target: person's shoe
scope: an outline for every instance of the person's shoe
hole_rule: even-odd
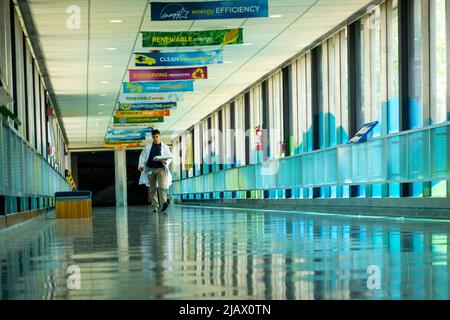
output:
[[[167,201],[165,204],[164,202],[161,212],[165,212],[168,208],[169,207],[169,203]]]
[[[156,208],[153,208],[153,213],[158,213],[158,208],[154,207]]]

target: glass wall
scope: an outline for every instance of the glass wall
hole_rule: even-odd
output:
[[[8,214],[43,208],[51,204],[54,191],[66,189],[65,176],[67,147],[60,124],[55,114],[54,109],[50,102],[48,92],[33,53],[32,45],[25,35],[17,8],[12,0],[0,0],[0,77],[2,84],[14,101],[6,106],[14,115],[16,119],[10,119],[0,116],[0,124],[2,128],[2,155],[0,166],[0,175],[4,178],[0,190],[0,201],[4,202],[0,206],[5,207]]]
[[[448,98],[448,54],[449,56],[447,39],[448,29],[448,13],[450,5],[446,0],[430,0],[430,53],[431,57],[430,62],[430,81],[431,85],[430,102],[430,106],[431,110],[430,115],[430,125],[443,122],[448,121],[448,108],[447,104]]]
[[[250,142],[247,146],[242,135],[226,135],[228,128],[234,132],[244,127],[247,114],[242,114],[245,93],[213,114],[220,112],[223,119],[225,159],[224,170],[245,164],[245,154],[249,154],[250,164],[260,164],[266,160],[282,159],[291,154],[304,155],[303,166],[320,160],[318,155],[309,162],[309,153],[318,150],[326,150],[346,143],[361,126],[369,122],[378,121],[378,125],[370,135],[369,140],[389,138],[389,153],[376,143],[368,154],[380,160],[376,161],[362,157],[362,151],[349,157],[363,165],[343,168],[334,181],[346,181],[345,174],[356,183],[308,188],[309,182],[304,185],[263,178],[261,185],[269,187],[289,185],[291,189],[265,190],[265,198],[294,197],[304,198],[375,197],[426,196],[447,197],[450,189],[448,181],[418,182],[404,174],[402,166],[388,169],[397,177],[393,180],[376,178],[385,174],[379,165],[386,153],[398,158],[399,163],[404,160],[406,144],[412,154],[424,156],[409,157],[408,170],[414,168],[421,172],[427,167],[425,135],[411,135],[408,141],[395,135],[403,131],[441,124],[448,121],[450,115],[448,83],[450,74],[447,62],[450,56],[448,48],[450,5],[444,0],[387,0],[366,13],[348,26],[334,32],[324,41],[312,49],[301,53],[289,66],[276,70],[264,80],[256,84],[248,93],[250,101],[249,114],[251,127]],[[439,140],[432,143],[447,145],[445,128],[440,136],[433,128],[432,136]],[[238,176],[236,171],[229,171],[237,176],[229,180],[237,185],[247,179]],[[308,168],[291,168],[287,165],[279,170],[308,172]],[[444,154],[441,163],[448,163]],[[332,153],[324,159],[334,159]],[[289,134],[289,147],[285,140]],[[421,175],[411,174],[415,179]],[[252,193],[253,198],[261,194]],[[201,122],[207,126],[207,119]],[[401,180],[406,183],[392,183]]]

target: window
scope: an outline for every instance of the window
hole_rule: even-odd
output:
[[[366,86],[366,74],[367,70],[366,66],[367,62],[371,60],[366,58],[367,50],[367,41],[365,29],[368,24],[368,17],[366,16],[360,20],[359,25],[356,36],[357,36],[357,44],[356,48],[357,52],[357,60],[355,61],[357,70],[357,92],[356,115],[356,124],[355,131],[365,123],[365,103],[367,87]]]
[[[448,86],[447,63],[447,17],[448,5],[446,0],[430,0],[430,50],[431,54],[430,65],[430,73],[431,89],[432,91],[430,95],[431,101],[430,106],[431,110],[430,115],[430,125],[447,121],[447,90]]]
[[[423,77],[424,73],[424,59],[423,55],[424,47],[423,38],[424,40],[422,15],[423,13],[423,0],[410,0],[411,6],[410,5],[409,44],[409,123],[409,129],[412,129],[422,127],[423,123],[424,98],[423,95],[424,81]]]
[[[382,81],[382,30],[386,30],[384,25],[382,29],[381,18],[381,12],[385,13],[385,8],[384,4],[375,8],[373,13],[369,17],[370,48],[370,100],[368,99],[369,106],[366,108],[370,110],[370,117],[364,122],[379,121],[380,125],[375,128],[372,133],[373,137],[380,136],[381,134],[381,126],[384,126],[382,112],[382,105],[385,100],[382,89],[383,82]]]
[[[35,127],[36,141],[35,146],[38,152],[42,154],[42,138],[41,133],[42,133],[41,129],[42,125],[41,112],[41,101],[40,97],[41,93],[40,86],[40,76],[37,67],[34,62],[34,60],[33,59],[34,79],[34,107],[35,123]]]
[[[348,38],[348,32],[347,28],[340,32],[340,55],[339,59],[340,63],[340,80],[339,87],[336,89],[340,96],[340,112],[338,112],[338,116],[340,117],[340,121],[336,121],[340,129],[337,136],[338,144],[346,143],[349,139],[349,114],[348,110],[349,106],[348,95],[348,83],[349,79],[348,72]]]
[[[236,166],[241,166],[245,165],[245,135],[245,115],[244,96],[240,96],[234,103],[234,109],[235,117],[234,115],[235,123],[235,130],[234,134],[235,140],[235,150]]]
[[[27,122],[28,120],[28,128],[29,134],[28,139],[31,144],[36,147],[35,118],[34,95],[34,73],[33,62],[31,54],[29,47],[25,43],[26,65],[26,90],[28,117]]]
[[[399,92],[400,88],[399,81],[399,37],[398,0],[391,0],[387,2],[387,79],[387,125],[386,134],[395,133],[399,131],[399,117],[400,97]]]
[[[250,90],[250,128],[252,132],[250,142],[250,151],[251,149],[250,158],[250,163],[255,164],[260,163],[262,158],[261,155],[261,151],[257,145],[261,142],[257,140],[256,132],[256,128],[258,127],[262,128],[262,122],[263,124],[262,115],[262,106],[261,85],[258,85]]]
[[[270,125],[269,130],[270,130],[269,139],[269,158],[279,158],[282,156],[283,132],[283,114],[282,79],[282,72],[280,71],[268,79],[268,97],[269,105],[268,107],[270,120],[269,121]]]
[[[16,40],[16,30],[15,21],[16,19],[15,14],[14,3],[11,1],[9,1],[10,25],[9,33],[6,35],[10,37],[11,62],[10,69],[11,67],[11,94],[14,102],[12,104],[12,111],[16,117],[18,116],[17,93],[17,88],[19,84],[17,80],[17,71]],[[18,125],[16,122],[14,125],[15,129],[18,129]]]

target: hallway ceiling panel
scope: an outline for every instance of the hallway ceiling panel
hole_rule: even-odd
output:
[[[245,45],[224,46],[224,64],[208,66],[209,80],[195,81],[195,92],[185,94],[185,98],[160,127],[166,140],[185,130],[228,101],[248,86],[325,34],[348,17],[371,2],[367,0],[269,0],[271,18],[169,22],[151,22],[146,0],[90,0],[90,15],[88,0],[79,1],[55,0],[30,0],[30,5],[46,60],[47,66],[70,142],[69,148],[101,147],[123,79],[128,82],[128,68],[135,68],[132,52],[148,52],[152,48],[142,48],[142,38],[139,31],[171,31],[204,30],[243,27]],[[81,11],[80,29],[67,29],[66,24],[70,14],[65,11],[72,5],[78,6]],[[202,48],[166,48],[164,52],[218,49],[218,47]]]

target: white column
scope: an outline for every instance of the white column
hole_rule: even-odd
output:
[[[116,207],[127,207],[127,186],[126,163],[126,149],[124,148],[122,149],[115,149],[115,181],[116,203]]]

